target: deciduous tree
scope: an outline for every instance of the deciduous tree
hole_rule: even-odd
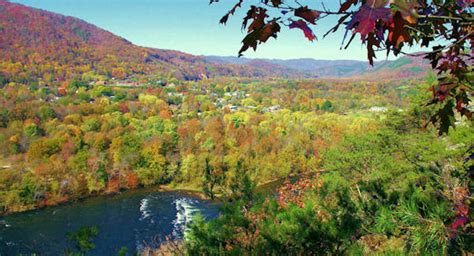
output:
[[[439,104],[438,110],[431,117],[430,122],[438,125],[440,134],[448,132],[455,124],[454,116],[456,111],[463,116],[472,117],[472,113],[467,107],[470,101],[469,97],[473,92],[473,78],[474,18],[473,10],[474,4],[473,0],[441,1],[415,0],[348,0],[342,1],[338,10],[330,10],[325,7],[323,0],[317,1],[323,5],[319,10],[308,5],[314,6],[316,1],[278,0],[235,0],[236,4],[221,18],[220,23],[226,24],[229,18],[236,13],[237,9],[250,5],[246,14],[243,19],[242,28],[247,34],[242,41],[242,48],[238,51],[239,57],[250,48],[256,50],[258,45],[265,43],[272,37],[276,39],[283,26],[292,29],[300,29],[308,40],[312,41],[316,39],[312,27],[318,29],[317,22],[332,16],[337,16],[338,20],[334,25],[323,37],[335,32],[339,29],[346,29],[341,48],[347,48],[357,36],[366,47],[368,60],[372,66],[376,57],[376,52],[381,51],[397,56],[405,53],[405,49],[412,46],[431,47],[428,52],[420,54],[430,61],[432,67],[438,71],[438,83],[432,87],[433,97],[429,104]],[[211,4],[220,0],[210,0]]]

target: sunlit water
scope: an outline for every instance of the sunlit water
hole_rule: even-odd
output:
[[[12,215],[0,218],[0,255],[10,255],[38,253],[42,255],[61,255],[68,249],[74,249],[74,244],[66,238],[68,232],[77,230],[83,226],[98,226],[100,230],[99,234],[93,241],[97,247],[88,253],[88,255],[116,255],[120,248],[127,247],[129,252],[138,251],[145,246],[157,247],[168,235],[174,238],[181,238],[195,214],[200,213],[207,218],[215,218],[218,214],[218,204],[199,199],[183,192],[159,192],[148,189],[126,192],[119,195],[94,198],[66,205]]]

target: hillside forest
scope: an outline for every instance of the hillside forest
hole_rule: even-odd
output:
[[[275,60],[236,60],[231,58],[195,56],[179,52],[141,47],[81,20],[0,0],[0,215],[9,215],[145,187],[193,191],[222,205],[220,215],[212,220],[196,215],[179,241],[168,241],[167,245],[176,245],[174,254],[193,255],[470,255],[474,253],[473,190],[474,132],[472,120],[465,113],[472,112],[471,94],[459,86],[462,113],[456,111],[456,100],[447,100],[440,104],[426,104],[440,95],[432,89],[440,85],[439,75],[430,69],[423,59],[412,57],[377,63],[374,68],[359,68],[360,64],[336,63],[313,70],[290,68],[299,64]],[[86,249],[77,254],[84,255],[93,247],[84,228],[82,233],[71,236],[85,240]],[[448,119],[442,132],[431,120],[440,113]],[[472,77],[472,65],[464,69],[466,82]],[[351,76],[339,75],[350,67]],[[89,233],[96,235],[100,232],[92,227]],[[270,191],[261,188],[276,184]],[[265,1],[277,6],[281,1]],[[317,63],[300,60],[296,63]],[[160,249],[150,248],[157,255]]]

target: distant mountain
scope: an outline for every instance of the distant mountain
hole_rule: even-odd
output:
[[[244,64],[254,66],[262,65],[262,63],[267,63],[267,65],[275,65],[289,69],[305,73],[308,76],[326,77],[330,76],[337,77],[347,77],[360,74],[367,71],[370,68],[367,61],[341,60],[318,60],[309,58],[284,60],[280,59],[254,59],[233,57],[227,56],[223,57],[219,56],[207,56],[205,57],[209,62],[224,64]]]
[[[242,58],[227,56],[205,56],[206,60],[218,64],[233,64],[248,65],[256,67],[275,65],[279,67],[284,67],[290,70],[303,73],[306,77],[349,77],[372,78],[399,78],[424,75],[429,68],[428,62],[419,57],[414,57],[404,56],[394,61],[383,61],[375,62],[372,68],[367,61],[343,60],[319,60],[307,58],[283,60],[281,59],[258,59]]]
[[[301,76],[300,72],[292,72],[283,67],[278,67],[274,65],[258,67],[245,65],[221,64],[212,63],[200,57],[172,50],[161,50],[136,46],[124,39],[79,19],[0,0],[0,74],[9,79],[17,81],[28,81],[35,78],[47,83],[71,79],[80,75],[114,77],[119,79],[140,78],[152,75],[171,77],[186,80],[195,80],[203,77],[224,76],[264,77],[269,76]]]
[[[393,61],[381,62],[375,65],[374,69],[359,75],[360,78],[369,80],[384,79],[400,79],[422,77],[426,75],[431,69],[431,64],[430,66],[429,61],[420,56],[411,56],[407,55],[397,59]]]

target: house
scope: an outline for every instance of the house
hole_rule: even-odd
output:
[[[137,82],[133,82],[123,81],[122,82],[118,82],[114,84],[110,85],[112,86],[123,87],[137,87],[141,85]]]
[[[268,112],[270,113],[278,111],[281,108],[280,105],[272,105],[274,106],[267,107],[263,109],[264,112]]]

